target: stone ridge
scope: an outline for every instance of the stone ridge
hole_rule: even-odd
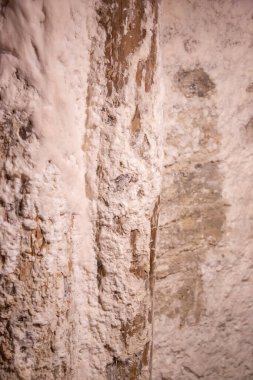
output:
[[[91,195],[91,200],[95,206],[92,211],[93,218],[94,248],[96,253],[97,269],[98,308],[100,312],[100,321],[91,321],[99,332],[95,345],[101,365],[96,368],[95,363],[91,363],[94,378],[99,379],[149,379],[151,375],[151,367],[154,265],[158,207],[156,203],[160,190],[160,173],[161,157],[158,157],[160,133],[155,110],[159,88],[155,80],[158,67],[157,52],[157,19],[158,5],[150,1],[101,1],[97,9],[99,31],[95,37],[91,61],[90,86],[88,104],[86,147],[88,154],[92,159],[89,163],[87,175],[87,193]],[[94,100],[99,92],[99,103]],[[94,151],[95,144],[98,149]]]

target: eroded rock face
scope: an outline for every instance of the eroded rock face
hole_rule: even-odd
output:
[[[161,122],[159,82],[156,78],[159,65],[157,38],[158,4],[154,1],[90,1],[86,0],[38,1],[25,0],[21,1],[0,1],[0,106],[0,135],[1,181],[0,185],[1,255],[0,379],[58,379],[149,379],[151,374],[153,303],[155,249],[159,207],[161,152]]]
[[[94,380],[129,379],[180,380],[202,378],[208,380],[251,379],[253,375],[252,360],[252,204],[253,165],[251,161],[253,141],[252,102],[252,0],[235,1],[163,0],[161,37],[158,33],[158,2],[153,0],[66,0],[60,1],[0,0],[0,296],[0,378],[10,380],[57,379]],[[164,154],[163,191],[160,197],[161,163]],[[160,42],[163,48],[163,74],[161,70]],[[166,96],[162,99],[160,86],[163,82]],[[155,324],[153,348],[154,298],[155,302]],[[164,122],[166,129],[165,142],[163,136]],[[163,123],[162,106],[166,110]]]
[[[157,23],[158,3],[151,1],[102,1],[97,9],[98,19],[98,32],[95,37],[92,51],[87,124],[86,145],[87,157],[91,157],[86,178],[90,198],[93,203],[94,237],[97,265],[97,301],[101,320],[93,323],[100,332],[96,337],[97,367],[93,369],[93,378],[124,379],[149,379],[151,375],[154,269],[155,253],[155,238],[158,220],[158,198],[160,189],[161,135],[160,115],[155,111],[159,109],[159,82],[155,82],[158,63],[157,48]]]
[[[251,379],[253,375],[252,358],[253,349],[252,342],[252,274],[252,195],[251,186],[253,178],[252,161],[252,66],[253,50],[249,46],[252,39],[251,19],[252,5],[251,1],[234,2],[182,1],[163,1],[161,25],[162,54],[166,92],[165,105],[166,139],[164,147],[164,168],[161,204],[155,302],[154,355],[153,379],[180,380],[202,378],[206,380],[241,379]]]
[[[0,350],[0,379],[42,379],[68,378],[74,369],[71,354],[77,351],[73,346],[74,340],[73,330],[74,318],[72,314],[74,303],[72,299],[73,283],[73,271],[75,256],[73,252],[73,230],[78,217],[74,216],[76,208],[67,201],[70,188],[63,173],[71,170],[76,178],[76,197],[82,193],[83,182],[77,172],[84,169],[79,152],[74,149],[82,140],[82,134],[77,130],[82,127],[84,118],[78,110],[85,95],[85,88],[80,89],[79,84],[85,80],[85,70],[80,67],[74,68],[72,59],[77,62],[86,58],[76,47],[86,44],[82,36],[77,40],[75,36],[82,29],[77,8],[83,4],[78,1],[73,6],[65,0],[59,13],[57,5],[49,1],[40,2],[22,1],[1,1],[0,29],[0,151],[1,163],[0,186],[1,283]],[[69,51],[70,57],[66,57],[65,50]],[[70,125],[75,135],[71,134]]]

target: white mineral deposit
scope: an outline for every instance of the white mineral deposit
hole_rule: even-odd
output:
[[[253,0],[0,0],[0,380],[253,380]]]

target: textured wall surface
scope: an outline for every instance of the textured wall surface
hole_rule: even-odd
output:
[[[102,1],[97,9],[98,19],[98,29],[94,37],[91,52],[91,68],[89,80],[87,130],[85,145],[87,155],[88,169],[86,177],[86,191],[92,205],[92,215],[97,266],[97,281],[95,289],[100,319],[92,321],[92,332],[96,338],[96,342],[92,348],[94,367],[91,378],[98,379],[150,379],[152,352],[153,292],[156,232],[159,207],[161,150],[160,93],[157,77],[157,68],[159,61],[157,46],[157,26],[158,10],[156,1],[117,1]]]
[[[0,379],[68,379],[72,368],[77,368],[85,334],[81,333],[77,342],[76,330],[81,330],[87,317],[83,316],[80,324],[78,302],[81,292],[84,304],[86,297],[81,281],[76,279],[88,258],[82,235],[88,234],[86,203],[84,195],[84,165],[82,149],[85,116],[84,111],[88,62],[88,43],[85,33],[86,12],[83,1],[62,1],[59,8],[59,2],[45,1],[0,1],[0,151],[1,163],[0,186],[1,295],[0,334]]]
[[[252,280],[253,208],[253,168],[252,164],[253,142],[253,1],[165,0],[161,2],[160,36],[157,0],[0,0],[0,325],[0,379],[13,380],[69,380],[148,380],[195,380],[251,380],[253,376]],[[161,208],[160,225],[156,291],[154,287],[158,219]],[[160,199],[161,165],[164,156],[162,195]],[[154,348],[152,341],[154,319]],[[159,86],[164,83],[164,94]]]
[[[199,379],[212,380],[237,379],[249,380],[253,378],[253,329],[252,325],[253,305],[253,240],[253,195],[252,191],[253,177],[253,122],[253,65],[253,2],[249,0],[235,1],[166,0],[162,2],[161,37],[165,90],[165,115],[166,141],[164,147],[164,170],[161,201],[160,225],[155,304],[154,357],[153,380],[190,380]]]
[[[143,0],[116,1],[60,0],[56,1],[2,0],[0,4],[0,148],[1,168],[0,187],[1,293],[0,338],[0,378],[8,380],[57,379],[149,379],[151,370],[154,269],[156,236],[159,205],[161,148],[160,129],[159,87],[156,80],[158,63],[157,34],[158,9],[155,1]]]

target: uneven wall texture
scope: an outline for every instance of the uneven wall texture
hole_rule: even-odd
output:
[[[1,285],[0,346],[0,378],[8,380],[57,379],[149,379],[151,371],[154,269],[156,236],[159,207],[161,144],[159,136],[161,131],[157,69],[159,62],[157,43],[157,3],[150,0],[109,1],[65,0],[61,1],[1,0],[0,5],[0,153],[1,161],[0,194]]]
[[[102,1],[97,8],[98,22],[98,30],[94,37],[91,52],[91,66],[88,95],[87,131],[85,143],[88,166],[86,177],[86,191],[92,206],[91,214],[93,222],[94,239],[97,267],[96,300],[99,313],[98,319],[93,319],[91,326],[96,341],[92,347],[94,367],[91,379],[149,379],[151,374],[154,271],[156,235],[159,207],[161,147],[161,117],[157,68],[159,61],[157,45],[157,29],[158,7],[156,2],[142,0],[120,1]]]
[[[253,153],[253,65],[253,4],[251,0],[233,1],[185,1],[167,0],[162,3],[161,36],[163,69],[165,88],[164,112],[165,116],[166,140],[164,146],[164,171],[162,189],[155,305],[154,360],[153,379],[158,380],[190,380],[199,379],[212,380],[237,379],[249,380],[253,378],[253,329],[252,325],[253,305],[253,268],[252,264],[253,228],[253,195],[252,191],[253,173],[252,157]]]
[[[253,379],[253,334],[252,321],[253,168],[252,163],[253,141],[253,1],[163,0],[161,4],[161,27],[159,36],[157,0],[0,0],[0,328],[0,379],[13,380],[69,380],[136,380]],[[154,288],[158,218],[161,208],[156,289]],[[164,156],[162,193],[160,201],[161,163]],[[164,98],[159,87],[164,83]],[[163,65],[161,69],[160,44]],[[154,348],[152,343],[154,322]]]
[[[84,195],[84,164],[82,146],[84,136],[86,83],[89,58],[86,28],[87,1],[16,1],[0,1],[0,148],[1,166],[0,183],[1,299],[0,334],[0,379],[68,379],[73,370],[78,367],[84,343],[87,339],[85,329],[87,315],[81,313],[80,299],[86,304],[87,282],[82,281],[89,258],[84,237],[90,232],[87,223],[86,199]]]

